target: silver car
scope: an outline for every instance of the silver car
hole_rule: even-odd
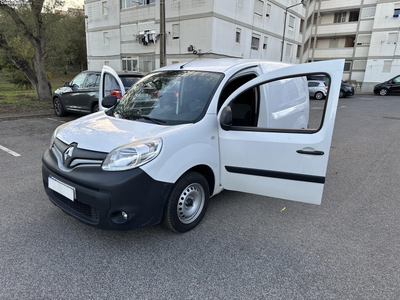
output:
[[[308,88],[310,97],[314,97],[315,99],[320,100],[326,97],[328,89],[328,86],[326,82],[325,81],[311,80],[309,81],[308,82]]]

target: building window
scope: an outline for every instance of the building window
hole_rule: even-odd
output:
[[[347,13],[345,12],[341,12],[339,13],[335,13],[334,16],[334,23],[339,23],[346,22],[346,17]]]
[[[375,16],[376,8],[374,7],[369,7],[367,8],[363,8],[361,14],[361,19],[370,18],[374,17]]]
[[[123,9],[138,6],[153,4],[155,3],[155,0],[120,0],[121,5],[121,9]]]
[[[359,11],[355,11],[357,12],[350,12],[349,18],[349,22],[357,22],[359,19]]]
[[[400,13],[400,4],[395,4],[394,12],[393,17],[399,17]]]
[[[264,36],[263,50],[267,51],[265,50],[267,50],[268,41],[268,37]]]
[[[292,44],[287,43],[286,46],[286,50],[285,55],[287,58],[291,58],[292,56]]]
[[[109,45],[109,43],[108,32],[103,32],[103,44],[105,45]]]
[[[388,36],[388,42],[386,43],[391,44],[396,44],[398,39],[398,33],[389,33]]]
[[[271,11],[271,4],[267,4],[266,9],[266,17],[270,17]]]
[[[260,0],[255,0],[254,11],[254,13],[259,15],[262,16],[263,12],[264,2]]]
[[[241,30],[242,29],[238,28],[236,30],[236,35],[235,39],[236,43],[240,43],[241,34]]]
[[[138,60],[137,58],[127,57],[123,57],[122,60],[122,70],[125,71],[137,71]]]
[[[172,27],[172,38],[175,39],[179,39],[180,33],[180,25],[178,24],[173,24]]]
[[[254,35],[252,36],[251,49],[256,50],[260,49],[259,48],[260,40],[260,36],[256,36]]]
[[[107,2],[105,1],[103,2],[102,3],[102,12],[103,16],[107,16],[108,14]]]
[[[371,37],[373,35],[369,34],[363,34],[361,35],[362,34],[358,35],[357,40],[357,45],[370,45]]]
[[[144,72],[149,72],[155,69],[155,56],[144,56],[139,58],[139,71]]]
[[[289,18],[289,29],[292,29],[293,31],[295,22],[295,17],[291,16]]]
[[[351,64],[353,64],[349,61],[346,61],[344,65],[344,72],[350,72],[351,68]]]
[[[392,62],[393,61],[386,61],[385,59],[382,71],[384,73],[389,73],[391,72]]]

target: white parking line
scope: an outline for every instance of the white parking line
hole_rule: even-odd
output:
[[[21,155],[7,148],[0,145],[0,149],[12,155],[17,157],[21,156]]]

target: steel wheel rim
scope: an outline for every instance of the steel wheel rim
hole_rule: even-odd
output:
[[[201,184],[196,183],[192,183],[184,189],[179,198],[177,208],[177,214],[180,221],[185,224],[188,224],[196,220],[201,213],[203,209],[205,201],[205,193],[203,188]]]
[[[60,101],[56,99],[54,102],[54,108],[57,114],[60,114],[61,110],[61,106]]]

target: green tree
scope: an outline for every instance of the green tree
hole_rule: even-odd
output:
[[[0,48],[5,56],[14,64],[17,69],[24,73],[35,90],[39,100],[48,100],[52,98],[52,93],[51,86],[46,73],[46,60],[48,56],[46,45],[48,38],[46,30],[51,24],[52,18],[48,17],[48,12],[60,3],[53,2],[51,7],[44,7],[44,0],[19,0],[21,1],[10,2],[1,1],[0,4],[1,23],[0,28]],[[14,40],[17,36],[20,40]],[[13,5],[7,3],[14,3]]]

